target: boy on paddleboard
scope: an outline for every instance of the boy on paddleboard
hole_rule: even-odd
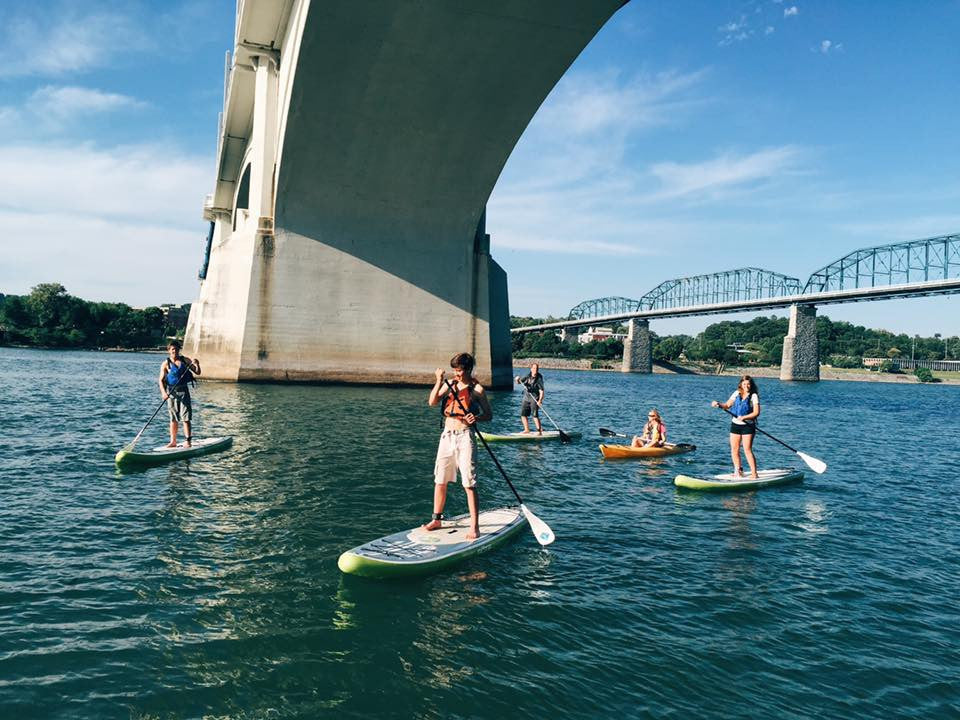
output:
[[[460,353],[451,358],[450,365],[454,372],[454,382],[447,381],[442,367],[435,370],[436,381],[429,394],[428,405],[433,406],[443,402],[444,427],[439,442],[435,465],[433,515],[431,521],[422,527],[426,530],[441,529],[448,483],[456,478],[456,473],[459,468],[471,518],[471,528],[466,536],[469,541],[479,537],[479,517],[474,460],[474,427],[476,422],[492,420],[493,414],[483,388],[472,375],[475,364],[473,356],[468,353]]]
[[[162,363],[158,381],[162,398],[167,400],[170,420],[170,442],[166,447],[173,448],[177,446],[177,435],[180,423],[184,425],[185,447],[192,447],[191,425],[192,417],[192,407],[188,384],[201,374],[199,359],[192,360],[180,354],[181,344],[178,340],[171,340],[167,347],[169,357]]]

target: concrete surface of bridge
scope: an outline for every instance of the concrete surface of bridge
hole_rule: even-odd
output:
[[[217,156],[217,179],[204,210],[212,228],[199,299],[192,307],[184,350],[203,359],[205,375],[219,379],[423,383],[457,351],[475,353],[480,380],[498,387],[510,384],[512,373],[506,275],[490,256],[484,222],[485,204],[515,143],[546,96],[590,39],[622,4],[623,0],[446,0],[355,2],[351,0],[243,0],[238,3],[235,53],[229,66]]]

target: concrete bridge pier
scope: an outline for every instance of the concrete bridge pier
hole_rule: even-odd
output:
[[[628,327],[628,335],[624,342],[624,348],[622,364],[622,372],[642,373],[647,374],[652,373],[652,344],[648,321],[634,318],[629,320]]]
[[[784,340],[780,377],[781,380],[819,382],[819,346],[816,328],[816,307],[812,305],[801,305],[793,304],[791,308],[788,334]]]

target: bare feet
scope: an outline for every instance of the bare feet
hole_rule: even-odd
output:
[[[735,469],[735,475],[738,477],[743,477],[743,473],[742,468],[738,467],[736,468]]]
[[[474,527],[465,536],[466,540],[474,540],[478,539],[479,535],[479,531],[478,527]]]
[[[438,520],[431,520],[430,522],[421,526],[425,530],[430,531],[440,529],[442,526],[442,521]]]
[[[177,444],[175,440],[173,440],[164,447],[169,448],[173,448],[177,447]]]

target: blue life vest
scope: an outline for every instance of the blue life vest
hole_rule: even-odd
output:
[[[750,414],[752,411],[750,395],[746,398],[741,397],[738,392],[737,395],[732,406],[731,411],[735,416],[740,417]]]
[[[172,361],[168,360],[168,368],[166,376],[166,380],[168,389],[172,389],[176,386],[178,390],[185,389],[188,383],[193,381],[193,377],[186,362],[181,357],[181,363],[179,367]]]

